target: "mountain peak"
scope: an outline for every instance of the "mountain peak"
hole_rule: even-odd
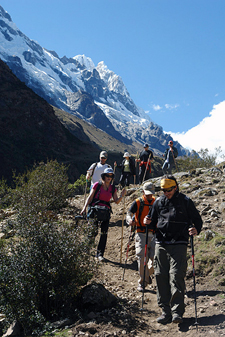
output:
[[[72,58],[81,64],[80,65],[84,68],[89,71],[92,71],[95,67],[95,66],[91,58],[87,57],[84,55],[77,55]]]
[[[12,22],[11,16],[7,13],[9,12],[7,12],[3,9],[4,8],[0,6],[0,13],[3,17]]]

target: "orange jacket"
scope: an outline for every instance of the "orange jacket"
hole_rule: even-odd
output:
[[[155,197],[152,197],[152,200],[149,204],[149,202],[144,194],[141,198],[144,202],[144,206],[141,214],[139,218],[139,212],[141,203],[140,198],[136,199],[137,206],[137,210],[135,214],[135,216],[136,228],[137,232],[144,233],[146,232],[146,227],[144,223],[143,224],[144,217],[148,215],[149,211],[149,207],[152,206],[155,200]],[[148,230],[151,231],[153,230]]]

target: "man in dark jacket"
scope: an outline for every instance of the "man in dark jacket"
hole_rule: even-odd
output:
[[[175,165],[176,167],[175,159],[178,155],[178,151],[176,147],[173,146],[173,142],[172,140],[168,142],[169,148],[166,149],[163,156],[165,157],[165,161],[162,167],[163,173],[164,175],[168,173],[169,174],[173,173],[172,172],[172,169]]]
[[[182,323],[182,319],[185,309],[184,301],[185,285],[185,278],[187,266],[187,246],[190,235],[196,235],[200,233],[202,226],[202,219],[192,200],[180,193],[176,179],[171,175],[161,178],[161,188],[164,194],[156,200],[151,211],[145,219],[144,223],[149,225],[149,228],[156,231],[156,242],[154,262],[154,268],[157,287],[157,299],[159,307],[162,309],[162,315],[157,319],[158,323],[165,324],[171,322],[178,323]]]
[[[148,143],[144,144],[144,152],[143,150],[140,154],[140,158],[135,161],[140,162],[139,167],[139,184],[140,184],[144,183],[142,182],[149,179],[150,178],[151,168],[151,163],[153,160],[153,152],[149,149],[149,145],[147,144]]]

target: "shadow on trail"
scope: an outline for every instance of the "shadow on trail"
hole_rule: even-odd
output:
[[[138,270],[137,261],[134,261],[130,264],[127,263],[126,265],[122,261],[121,265],[119,261],[108,260],[110,259],[105,258],[105,263],[109,263],[116,266],[121,267],[121,272],[125,267],[125,269],[129,269],[137,271]]]
[[[200,317],[197,320],[197,327],[195,324],[195,318],[193,317],[184,318],[183,323],[179,325],[179,330],[183,332],[186,332],[190,330],[190,326],[196,326],[196,330],[202,328],[200,327],[213,326],[217,326],[222,323],[225,322],[225,315],[223,314],[220,314],[216,315]]]

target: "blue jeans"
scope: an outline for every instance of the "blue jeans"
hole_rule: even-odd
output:
[[[163,173],[164,175],[168,173],[168,174],[172,174],[172,169],[174,165],[172,164],[174,163],[167,162],[165,161],[162,167]]]

